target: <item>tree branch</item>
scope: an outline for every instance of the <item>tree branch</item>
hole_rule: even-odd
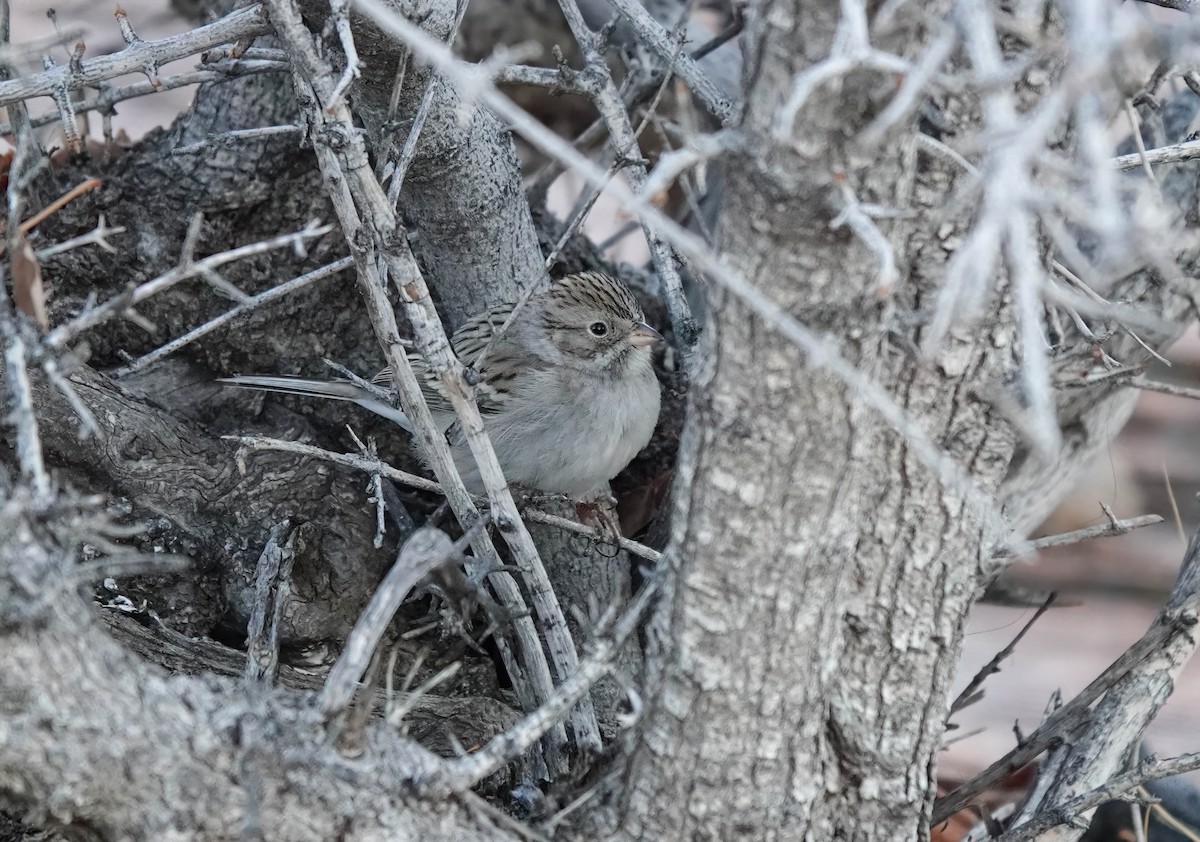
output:
[[[136,40],[119,52],[19,78],[0,82],[0,107],[38,96],[53,96],[56,91],[73,91],[98,84],[103,81],[132,73],[144,72],[151,76],[150,84],[154,85],[158,66],[225,44],[267,34],[272,30],[260,3],[246,8],[237,10],[214,22],[159,41]]]

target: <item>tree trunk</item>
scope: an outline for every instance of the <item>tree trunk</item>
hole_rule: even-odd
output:
[[[698,358],[708,361],[694,384],[678,477],[680,493],[668,561],[668,591],[649,634],[650,700],[614,814],[621,838],[902,840],[923,837],[934,787],[933,765],[946,718],[946,695],[988,541],[980,511],[973,511],[844,380],[819,367],[739,302],[716,291],[713,323]],[[913,330],[897,328],[896,312],[914,309],[945,257],[924,254],[933,214],[888,232],[910,276],[889,300],[876,296],[876,261],[849,232],[829,230],[843,178],[865,203],[922,208],[925,196],[913,178],[946,178],[917,174],[912,131],[893,133],[883,149],[856,149],[842,139],[869,117],[875,74],[857,73],[842,79],[842,92],[800,113],[797,136],[776,144],[771,124],[797,73],[827,55],[839,14],[835,6],[777,2],[765,4],[754,32],[745,126],[752,154],[738,156],[728,167],[721,244],[726,259],[783,310],[832,340],[854,366],[885,389],[946,454],[962,462],[985,493],[997,489],[1013,452],[1014,436],[981,398],[1011,368],[1011,321],[993,318],[973,341],[957,341],[931,364],[913,358]],[[916,54],[925,37],[919,25],[894,34],[902,55]]]

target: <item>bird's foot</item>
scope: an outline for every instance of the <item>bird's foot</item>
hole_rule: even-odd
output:
[[[575,502],[576,516],[580,523],[591,526],[608,535],[614,543],[618,543],[622,535],[619,523],[615,516],[615,499],[609,497],[602,499]]]

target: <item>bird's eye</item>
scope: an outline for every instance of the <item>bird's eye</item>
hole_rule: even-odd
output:
[[[608,334],[609,329],[606,323],[598,321],[589,325],[589,330],[591,334],[597,337],[602,337]]]

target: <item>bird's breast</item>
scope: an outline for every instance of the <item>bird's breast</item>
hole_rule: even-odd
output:
[[[546,372],[521,385],[520,393],[511,397],[508,410],[489,417],[486,425],[508,480],[548,492],[566,494],[578,499],[597,489],[620,472],[649,441],[657,422],[660,404],[660,387],[648,360],[636,360],[624,376],[614,377],[559,369]]]

